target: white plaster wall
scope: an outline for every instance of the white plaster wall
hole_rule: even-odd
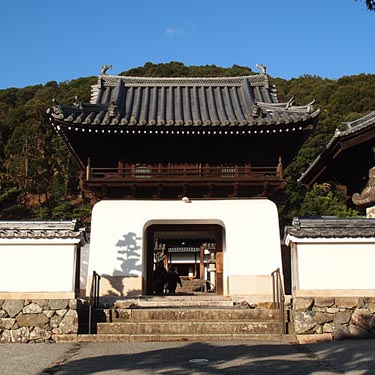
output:
[[[374,267],[375,265],[375,243],[369,243],[363,242],[340,243],[336,242],[322,243],[299,243],[297,247],[297,263],[299,286],[299,290],[334,289],[375,289]]]
[[[190,203],[185,203],[179,200],[171,201],[133,201],[129,200],[115,201],[101,201],[94,206],[92,217],[89,270],[89,276],[94,270],[100,274],[111,276],[142,276],[143,268],[142,262],[144,242],[144,231],[150,224],[197,224],[201,223],[222,225],[225,231],[224,246],[224,280],[232,275],[270,275],[272,271],[281,266],[281,257],[277,208],[274,203],[266,199],[250,199],[248,200],[194,200]]]
[[[36,241],[32,241],[32,243],[17,240],[6,244],[0,244],[0,292],[69,292],[74,290],[75,255],[74,244],[67,245],[57,244],[41,244]]]
[[[81,253],[80,274],[80,289],[83,290],[85,289],[87,285],[88,271],[89,259],[90,245],[91,244],[87,243],[85,245],[81,247]]]

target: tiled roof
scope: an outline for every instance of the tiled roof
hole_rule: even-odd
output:
[[[354,145],[366,140],[367,141],[369,137],[375,139],[375,110],[365,116],[351,122],[346,123],[348,129],[344,131],[337,130],[327,145],[322,151],[304,172],[298,180],[307,184],[321,169],[325,168],[327,162],[337,156],[340,150],[347,148],[343,146],[345,142],[350,142]],[[359,137],[366,132],[369,136],[365,138]],[[357,137],[358,141],[355,141]]]
[[[72,221],[49,221],[45,222],[39,221],[0,221],[0,239],[78,239],[85,240],[85,231],[77,226],[77,222],[74,220]]]
[[[364,218],[341,219],[334,217],[301,218],[293,218],[292,226],[285,227],[285,236],[290,235],[299,238],[342,238],[346,237],[353,238],[365,237],[366,238],[375,237],[375,219]]]
[[[318,116],[319,110],[314,110],[313,103],[303,106],[296,106],[293,99],[286,103],[278,103],[275,87],[269,84],[268,76],[264,73],[244,77],[212,78],[157,78],[113,76],[103,74],[98,77],[98,83],[92,87],[90,103],[83,103],[78,101],[72,106],[56,104],[48,110],[56,122],[81,126],[91,125],[140,126],[240,126],[292,124],[310,120]]]

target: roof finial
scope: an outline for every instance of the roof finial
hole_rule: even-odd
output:
[[[290,98],[286,104],[286,109],[288,109],[294,105],[296,97],[296,94],[294,93],[291,98]]]
[[[82,103],[79,99],[77,95],[76,97],[75,95],[73,105],[74,106],[78,108],[82,108]]]
[[[103,65],[101,68],[101,75],[106,75],[107,70],[112,69],[112,65]]]
[[[266,69],[267,69],[265,65],[260,64],[256,64],[256,68],[261,70],[262,75],[263,74],[266,74]]]

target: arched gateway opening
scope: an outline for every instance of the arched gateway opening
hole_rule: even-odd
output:
[[[154,293],[153,273],[157,262],[162,261],[167,270],[171,265],[176,268],[183,283],[183,287],[180,292],[191,294],[197,292],[215,293],[221,295],[223,294],[223,238],[224,232],[223,227],[217,224],[173,224],[155,223],[147,227],[145,233],[145,267],[144,292],[149,295]]]

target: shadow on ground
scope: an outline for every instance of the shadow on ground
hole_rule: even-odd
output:
[[[320,373],[329,374],[348,373],[355,370],[357,374],[375,374],[373,353],[375,348],[375,340],[368,340],[365,351],[356,341],[337,343],[326,343],[314,345],[297,345],[266,343],[230,343],[226,342],[216,343],[109,343],[82,344],[72,357],[61,363],[44,370],[41,374],[51,374],[56,373],[60,375],[75,374],[85,375],[94,374],[115,374],[119,373],[136,374],[171,374],[175,375],[186,374],[280,374],[313,374]],[[203,359],[208,361],[201,362],[191,361]]]

